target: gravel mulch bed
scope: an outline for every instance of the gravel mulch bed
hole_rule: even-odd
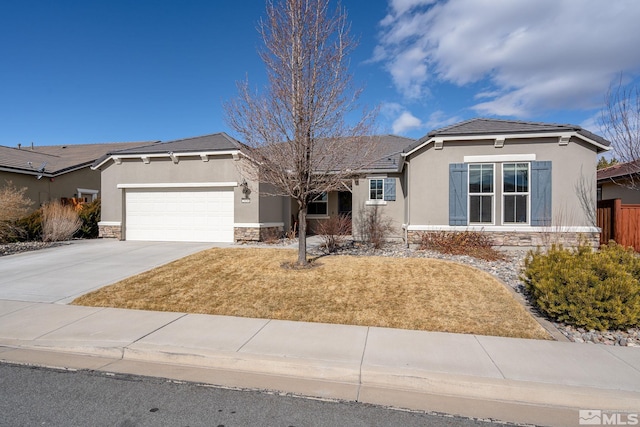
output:
[[[2,256],[11,255],[23,252],[33,251],[63,245],[59,242],[15,242],[17,243],[3,244],[0,245],[0,257]]]

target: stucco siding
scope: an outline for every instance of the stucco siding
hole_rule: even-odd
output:
[[[402,237],[402,228],[405,218],[404,211],[406,191],[404,175],[398,174],[367,174],[365,177],[353,182],[353,227],[355,238],[361,238],[360,233],[360,226],[367,216],[370,210],[377,209],[383,220],[390,221],[393,231],[389,237],[395,238]],[[395,185],[395,200],[370,200],[370,179],[384,179],[394,179]]]
[[[20,188],[27,187],[25,195],[35,203],[31,207],[34,211],[42,204],[55,199],[76,197],[78,188],[94,190],[100,190],[100,185],[101,179],[99,171],[94,171],[87,167],[51,178],[47,177],[43,177],[39,180],[33,175],[29,175],[0,171],[0,185],[4,186],[6,181],[11,181],[15,187]]]
[[[640,189],[629,188],[624,186],[622,182],[618,183],[610,182],[606,182],[601,184],[602,192],[601,196],[602,200],[615,199],[620,198],[623,205],[624,204],[640,204]]]
[[[141,159],[123,159],[119,165],[111,161],[102,168],[102,184],[101,188],[103,204],[101,222],[123,222],[123,195],[126,189],[118,189],[119,184],[203,183],[226,182],[235,182],[240,184],[243,179],[235,161],[229,156],[212,157],[206,162],[202,161],[200,157],[186,158],[182,157],[176,165],[170,159],[154,158],[146,165]],[[243,194],[240,186],[234,187],[234,214],[235,222],[244,223],[259,223],[259,198],[256,184],[249,182],[249,186],[252,190],[249,203],[242,203]]]
[[[252,196],[259,204],[259,223],[284,223],[284,204],[283,197],[272,195],[276,193],[272,185],[261,183],[259,189],[260,187],[259,195],[257,192]]]
[[[462,142],[445,142],[442,149],[436,150],[431,144],[411,155],[406,166],[408,177],[408,187],[411,194],[407,204],[408,219],[412,225],[440,226],[449,225],[449,163],[465,163],[465,156],[508,156],[501,160],[478,161],[478,163],[495,163],[494,224],[503,226],[502,213],[502,197],[501,186],[502,172],[501,163],[507,159],[509,155],[534,155],[536,161],[552,161],[552,226],[590,226],[587,216],[581,206],[576,187],[581,176],[588,185],[588,195],[595,207],[595,176],[596,152],[594,148],[574,139],[566,145],[560,145],[557,138],[530,140],[507,139],[502,148],[495,148],[493,140]]]

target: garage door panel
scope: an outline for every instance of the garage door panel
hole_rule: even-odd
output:
[[[233,242],[234,207],[232,190],[192,189],[137,189],[126,191],[126,240],[164,241],[180,241]]]

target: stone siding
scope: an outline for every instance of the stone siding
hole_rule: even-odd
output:
[[[236,242],[259,241],[263,241],[268,240],[272,238],[281,238],[283,231],[283,226],[277,226],[275,227],[238,227],[234,228],[234,239]]]
[[[121,226],[117,226],[99,225],[99,238],[115,238],[121,240],[122,235]]]
[[[495,246],[514,247],[547,247],[553,244],[561,244],[566,247],[577,247],[581,242],[585,242],[596,248],[599,247],[599,241],[600,235],[596,232],[563,232],[559,231],[551,232],[506,232],[482,231],[482,233],[491,237]],[[429,231],[408,231],[408,236],[409,244],[420,244],[422,235]]]

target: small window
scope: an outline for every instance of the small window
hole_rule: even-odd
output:
[[[370,195],[369,200],[384,200],[384,179],[370,179]]]
[[[503,217],[504,223],[520,223],[525,224],[529,223],[528,217],[529,197],[529,163],[505,163],[503,166]]]
[[[494,164],[476,164],[474,165],[469,165],[469,222],[474,223],[493,224],[493,219],[494,180]]]
[[[328,196],[326,192],[324,192],[312,200],[308,205],[307,210],[307,214],[309,215],[326,216],[328,211]]]

